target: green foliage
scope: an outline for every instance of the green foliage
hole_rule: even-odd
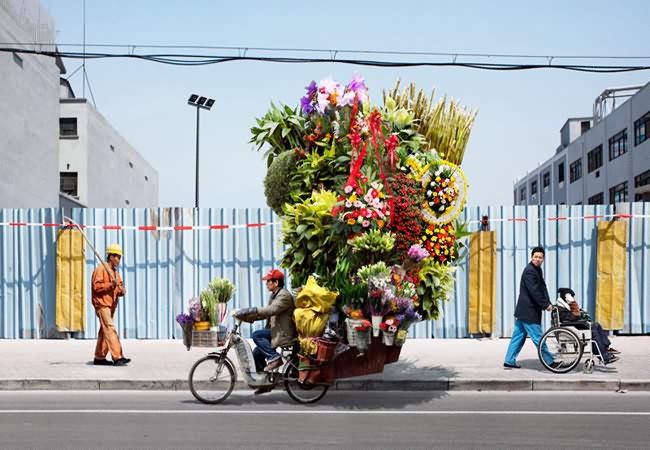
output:
[[[353,309],[361,309],[368,297],[368,284],[363,282],[355,283],[349,279],[348,279],[343,282],[339,288],[339,295],[337,303],[340,307],[347,306],[351,307]]]
[[[367,282],[372,278],[389,278],[391,273],[390,269],[387,266],[384,261],[379,262],[374,264],[366,265],[362,266],[357,272],[357,276],[361,278],[362,281]]]
[[[418,132],[422,135],[430,148],[435,149],[442,158],[458,165],[462,162],[473,124],[477,114],[476,110],[469,110],[461,107],[459,103],[452,100],[448,102],[446,96],[441,99],[434,106],[433,99],[435,91],[428,98],[422,89],[416,93],[415,85],[412,83],[400,93],[400,81],[398,80],[392,91],[384,92],[384,102],[387,107],[392,106],[395,110],[406,109],[413,114],[413,123]]]
[[[283,207],[285,203],[293,201],[291,195],[292,189],[288,181],[296,171],[297,156],[295,150],[288,150],[279,154],[272,162],[264,179],[264,189],[267,205],[272,208],[274,212],[280,216],[283,212]]]
[[[333,278],[332,268],[336,263],[339,250],[345,243],[345,238],[332,232],[332,224],[335,219],[331,214],[331,210],[337,199],[336,194],[330,191],[323,190],[319,192],[313,192],[310,198],[301,203],[286,206],[282,222],[282,243],[288,246],[282,259],[281,266],[287,268],[291,274],[292,282],[296,286],[306,283],[308,276],[315,273],[324,281],[323,285],[328,286],[332,284]]]
[[[202,319],[208,321],[213,321],[215,314],[215,309],[218,302],[215,293],[208,287],[201,291],[199,298],[200,298],[202,309]]]
[[[454,288],[456,267],[435,262],[432,258],[425,258],[419,272],[419,277],[420,281],[416,289],[417,294],[420,302],[420,307],[423,316],[423,320],[437,319],[439,315],[439,306],[440,302],[448,300]]]
[[[348,241],[348,245],[350,246],[355,257],[360,261],[371,264],[384,260],[390,255],[395,243],[395,236],[390,232],[384,232],[378,229],[373,229]]]
[[[454,223],[455,234],[456,238],[454,242],[454,252],[455,256],[454,260],[458,261],[462,261],[466,256],[468,251],[468,247],[466,242],[466,238],[469,237],[472,233],[468,231],[469,222],[464,222],[457,218]]]
[[[234,294],[235,290],[235,286],[229,279],[223,278],[214,278],[208,285],[208,289],[212,292],[216,299],[217,303],[227,303],[231,299]]]
[[[292,198],[294,202],[301,202],[307,199],[311,194],[313,190],[318,190],[322,189],[333,190],[336,185],[342,184],[349,174],[349,170],[350,160],[348,155],[337,156],[334,149],[330,148],[322,153],[314,152],[306,154],[305,158],[297,162],[295,171],[293,172],[289,186]]]
[[[250,143],[254,143],[259,151],[266,143],[270,148],[266,150],[265,155],[267,159],[267,167],[270,167],[272,162],[278,155],[286,150],[301,149],[305,147],[304,137],[305,119],[299,112],[297,107],[293,109],[286,105],[281,105],[278,108],[272,101],[270,110],[261,118],[256,119],[257,126],[250,128],[252,136]]]

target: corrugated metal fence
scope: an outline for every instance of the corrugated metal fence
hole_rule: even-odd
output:
[[[116,324],[122,335],[127,338],[154,339],[180,338],[181,332],[174,320],[175,315],[186,309],[187,300],[198,293],[214,276],[228,277],[236,283],[237,291],[231,307],[259,306],[265,303],[267,294],[259,278],[270,268],[276,266],[282,253],[278,220],[270,209],[74,209],[72,219],[81,224],[135,226],[141,225],[176,226],[216,225],[225,224],[243,227],[225,229],[148,231],[87,229],[86,234],[101,253],[108,243],[119,242],[125,247],[121,268],[128,294],[118,308]],[[520,274],[529,259],[530,249],[539,244],[546,248],[546,260],[543,268],[551,296],[558,287],[571,286],[576,292],[583,307],[593,312],[595,299],[597,219],[582,219],[586,216],[613,214],[614,206],[555,206],[467,207],[463,218],[472,222],[470,230],[475,231],[482,215],[489,215],[491,229],[497,232],[497,337],[511,334]],[[53,227],[21,226],[17,227],[0,226],[0,338],[29,338],[60,337],[55,328],[55,262],[57,229]],[[629,220],[628,259],[628,276],[624,333],[650,333],[650,218]],[[467,302],[468,264],[463,260],[457,273],[456,289],[450,301],[444,304],[440,320],[420,324],[413,328],[413,337],[459,338],[467,336],[468,322]],[[64,215],[60,209],[0,209],[0,223],[61,223]],[[77,337],[95,338],[98,324],[90,300],[90,275],[97,262],[89,249],[86,253],[87,275],[87,329]],[[650,216],[650,204],[619,204],[616,211]],[[241,225],[267,223],[257,228]],[[575,218],[570,220],[553,220],[559,217]],[[524,217],[526,221],[507,220]]]

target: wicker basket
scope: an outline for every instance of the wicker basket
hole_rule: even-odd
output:
[[[192,346],[197,347],[218,347],[224,344],[226,334],[226,330],[207,330],[203,331],[193,330],[192,333]]]
[[[367,349],[370,341],[370,328],[363,331],[356,330],[356,327],[360,325],[364,321],[356,319],[350,319],[346,319],[347,335],[348,345],[352,347],[356,347],[360,350]]]

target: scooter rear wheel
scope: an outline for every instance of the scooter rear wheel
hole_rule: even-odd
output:
[[[298,360],[295,358],[288,362],[284,368],[283,375],[285,388],[289,396],[295,401],[302,404],[308,404],[317,402],[325,396],[329,388],[328,384],[309,384],[300,382],[298,378],[299,373],[298,368]]]

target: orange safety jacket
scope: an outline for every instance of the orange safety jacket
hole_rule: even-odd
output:
[[[95,269],[92,276],[92,303],[95,308],[102,307],[113,307],[117,302],[117,297],[124,296],[126,292],[119,272],[110,268],[117,283],[115,287],[112,286],[111,276],[105,266],[102,264]]]

